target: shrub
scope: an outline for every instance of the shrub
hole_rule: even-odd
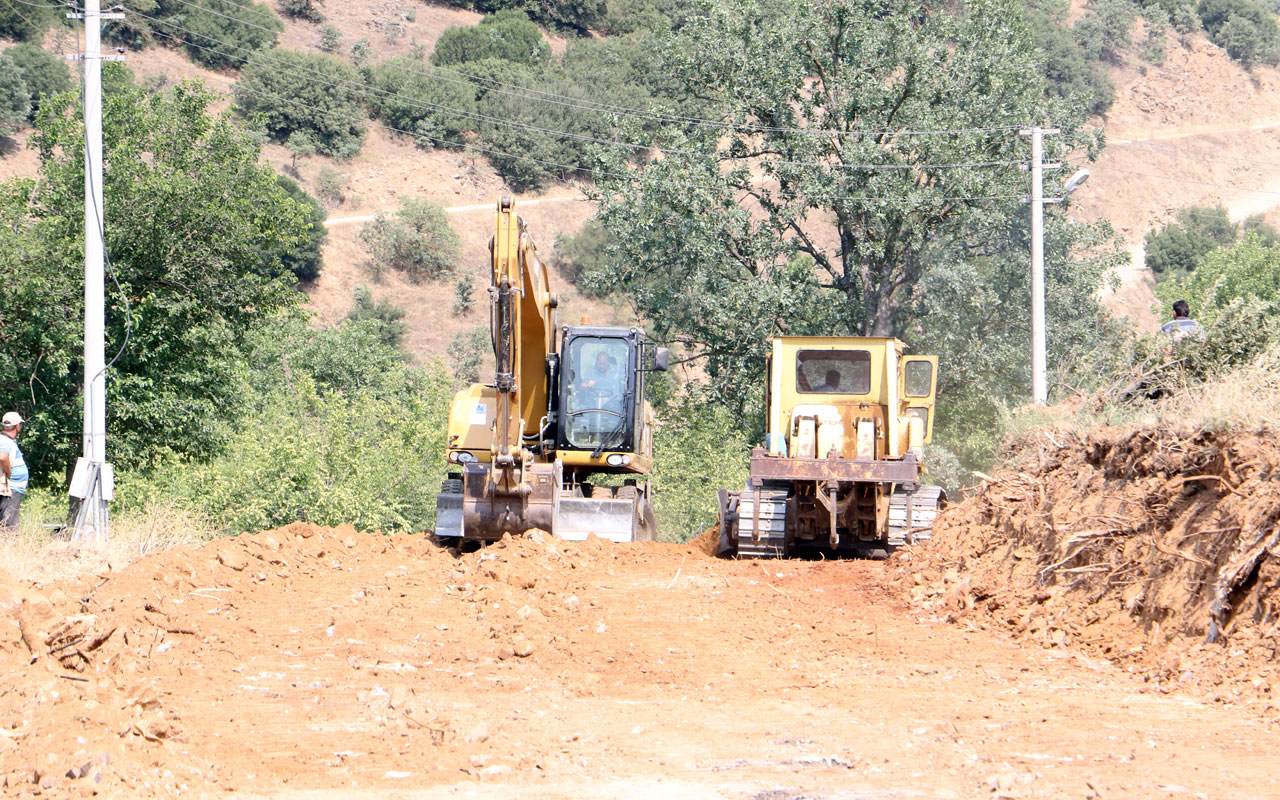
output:
[[[31,104],[30,119],[34,117],[39,108],[42,97],[49,97],[70,90],[72,85],[69,71],[64,60],[32,43],[20,43],[3,52],[18,68],[29,93]]]
[[[348,322],[315,332],[296,324],[262,338],[251,372],[264,378],[249,388],[255,410],[238,427],[225,453],[200,463],[175,459],[150,473],[124,473],[116,490],[122,510],[163,501],[204,513],[227,533],[253,532],[299,520],[322,525],[352,524],[359,530],[422,531],[433,526],[435,491],[444,475],[443,445],[452,384],[439,367],[416,369],[405,366],[397,352],[381,341],[376,327],[367,322]]]
[[[1089,11],[1074,23],[1072,31],[1087,57],[1093,60],[1104,59],[1119,64],[1131,45],[1131,31],[1137,15],[1137,7],[1129,0],[1094,0]]]
[[[530,103],[518,94],[508,91],[489,91],[477,105],[478,111],[490,119],[476,122],[479,142],[488,152],[487,157],[502,178],[516,191],[537,190],[553,179],[564,179],[577,172],[591,169],[593,144],[582,137],[602,139],[612,138],[613,133],[605,119],[599,113],[551,103]],[[595,96],[593,92],[562,81],[545,81],[534,84],[536,88],[570,98],[589,100]],[[569,136],[543,132],[545,130],[564,131]]]
[[[12,132],[26,122],[31,111],[30,92],[23,79],[22,70],[7,53],[0,53],[0,136]]]
[[[319,28],[319,41],[317,46],[324,52],[332,53],[337,51],[341,45],[342,37],[339,29],[331,24],[326,23]]]
[[[0,37],[20,41],[39,41],[45,31],[49,29],[57,18],[58,9],[47,3],[32,4],[18,0],[0,0]]]
[[[288,16],[312,22],[320,22],[325,19],[324,15],[317,6],[323,5],[324,0],[279,0],[281,10]]]
[[[739,425],[723,407],[691,401],[670,410],[654,437],[654,466],[651,479],[660,540],[686,542],[715,523],[717,518],[717,490],[722,489],[741,489],[746,483],[750,444]]]
[[[450,226],[444,208],[428,201],[406,198],[393,218],[380,214],[360,231],[358,238],[364,243],[372,258],[369,268],[376,275],[388,270],[399,271],[412,281],[417,282],[438,277],[451,269],[461,250],[461,239]]]
[[[584,34],[603,19],[606,9],[604,0],[449,0],[454,5],[486,13],[517,10],[540,22],[570,29]]]
[[[474,295],[474,288],[471,275],[467,273],[460,273],[455,284],[455,295],[452,310],[456,316],[462,316],[468,313],[475,304]]]
[[[376,300],[369,286],[357,286],[353,293],[353,305],[346,318],[348,321],[357,322],[367,321],[377,333],[380,341],[387,346],[398,348],[410,326],[402,320],[406,315],[405,309],[395,305],[388,300]]]
[[[331,207],[342,204],[346,198],[345,194],[348,184],[348,180],[345,174],[334,168],[326,165],[320,168],[317,173],[314,182],[317,195],[322,201]]]
[[[1272,14],[1252,0],[1200,0],[1196,10],[1211,41],[1227,50],[1229,55],[1247,67],[1262,63],[1274,63],[1280,50],[1280,31]]]
[[[1230,221],[1227,209],[1219,205],[1212,207],[1192,207],[1178,211],[1175,221],[1156,231],[1148,232],[1145,238],[1146,248],[1146,264],[1157,275],[1192,271],[1208,253],[1235,240],[1238,228]]]
[[[496,58],[532,66],[540,65],[548,61],[552,50],[537,28],[522,11],[503,11],[486,17],[475,26],[457,26],[449,28],[439,37],[432,55],[432,62],[439,65],[460,64],[485,58]]]
[[[488,326],[477,325],[457,332],[452,338],[447,348],[447,354],[455,379],[462,384],[476,383],[479,379],[480,371],[486,354],[492,347]]]
[[[1046,83],[1046,94],[1051,97],[1068,98],[1079,98],[1090,114],[1102,114],[1110,108],[1114,100],[1115,90],[1106,69],[1095,60],[1089,60],[1081,46],[1061,21],[1065,13],[1065,4],[1062,8],[1034,5],[1026,9],[1025,16],[1038,52],[1043,59],[1042,67]]]
[[[327,213],[323,206],[314,198],[302,189],[296,182],[285,176],[279,174],[276,178],[277,184],[296,202],[305,207],[310,224],[306,238],[294,245],[280,251],[279,256],[282,266],[290,271],[300,281],[314,281],[320,276],[323,266],[322,250],[327,240],[327,230],[325,224]]]
[[[605,14],[601,22],[601,28],[610,35],[617,36],[646,31],[656,31],[668,28],[678,29],[691,14],[692,10],[688,5],[671,0],[608,0]]]
[[[349,56],[353,64],[357,66],[361,66],[369,59],[372,54],[372,48],[367,38],[361,38],[354,43],[349,51]]]
[[[576,235],[561,235],[557,237],[551,263],[564,279],[571,282],[582,294],[599,298],[607,293],[590,280],[591,276],[606,272],[611,263],[608,251],[614,238],[598,220],[590,219]]]
[[[433,78],[429,67],[408,57],[396,57],[380,63],[369,72],[368,101],[372,115],[395,129],[416,134],[424,147],[446,146],[457,147],[463,143],[463,134],[473,125],[465,112],[475,112],[474,92],[468,84],[457,79],[441,80]]]
[[[362,106],[363,92],[359,74],[355,68],[330,55],[286,50],[273,50],[254,55],[246,64],[233,91],[242,114],[260,117],[269,137],[278,142],[285,142],[296,131],[307,131],[319,152],[341,159],[354,157],[359,152],[366,134]]]
[[[178,25],[168,33],[181,39],[188,56],[197,63],[216,69],[235,68],[245,64],[253,52],[274,47],[284,24],[265,4],[257,2],[233,2],[229,0],[200,0],[199,5],[191,4],[188,9],[174,18]]]

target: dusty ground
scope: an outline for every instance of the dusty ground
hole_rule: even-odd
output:
[[[38,590],[7,579],[0,583],[0,661],[7,678],[0,688],[0,782],[7,796],[46,795],[299,797],[719,797],[734,798],[1047,797],[1280,797],[1276,730],[1260,716],[1187,693],[1162,694],[1121,669],[1066,648],[1022,647],[1002,633],[959,628],[908,608],[883,562],[751,563],[713,560],[692,546],[575,544],[533,538],[456,558],[419,537],[388,537],[297,525],[276,532],[151,556],[122,571]]]

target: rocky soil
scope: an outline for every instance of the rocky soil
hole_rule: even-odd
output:
[[[535,535],[460,556],[420,536],[385,536],[302,525],[148,556],[126,568],[46,586],[0,577],[0,788],[11,797],[556,797],[893,798],[1280,797],[1276,732],[1263,709],[1201,692],[1193,685],[1154,683],[1071,634],[1057,642],[1010,632],[991,615],[964,617],[920,595],[914,608],[906,568],[918,569],[923,587],[959,585],[929,562],[742,562],[714,560],[695,545],[570,543]],[[1046,605],[1014,594],[1006,614],[1020,601],[1039,618]]]

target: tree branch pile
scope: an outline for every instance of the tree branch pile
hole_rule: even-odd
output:
[[[1194,684],[1218,687],[1223,700],[1244,694],[1264,699],[1280,694],[1280,676],[1269,666],[1280,649],[1280,445],[1271,431],[1232,432],[1137,426],[1079,434],[1035,433],[1017,443],[1016,467],[985,481],[977,493],[942,516],[930,547],[901,554],[897,561],[915,606],[941,612],[952,620],[986,627],[992,621],[1048,646],[1078,646],[1109,659],[1129,663],[1159,685]]]

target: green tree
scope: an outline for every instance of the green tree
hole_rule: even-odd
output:
[[[256,54],[246,63],[233,90],[239,109],[246,115],[259,119],[273,140],[284,143],[295,132],[306,131],[320,153],[348,160],[358,154],[367,132],[364,122],[363,104],[365,89],[357,69],[328,54],[283,50],[272,50]]]
[[[325,18],[319,7],[324,4],[324,0],[280,0],[281,11],[291,17],[317,23],[322,22]]]
[[[392,128],[417,134],[425,148],[463,145],[463,135],[475,124],[472,120],[475,105],[474,92],[468,84],[455,78],[442,80],[432,75],[431,68],[409,57],[396,57],[380,63],[368,72],[368,102],[372,114]]]
[[[262,327],[245,347],[249,379],[240,385],[249,405],[224,452],[205,459],[169,457],[152,469],[121,471],[116,495],[122,508],[141,508],[161,502],[200,511],[229,533],[256,531],[300,520],[326,525],[352,524],[361,530],[424,531],[434,524],[435,493],[446,467],[442,454],[452,384],[437,363],[426,369],[409,368],[395,349],[384,343],[373,320],[353,321],[315,330],[302,319]]]
[[[1031,399],[1030,332],[1029,215],[1024,207],[1011,211],[1003,232],[984,240],[969,240],[929,252],[929,265],[913,298],[912,318],[917,321],[902,334],[913,352],[936,354],[940,357],[935,442],[953,452],[967,469],[984,469],[995,458],[1000,431],[995,422],[1006,409],[1026,404]],[[1093,388],[1120,366],[1117,355],[1128,337],[1123,323],[1112,318],[1100,305],[1096,296],[1106,274],[1128,257],[1108,224],[1079,225],[1054,212],[1046,219],[1045,248],[1047,367],[1052,397],[1061,396],[1061,386]]]
[[[327,241],[327,229],[325,224],[328,214],[322,204],[301,188],[297,182],[283,175],[277,175],[276,182],[287,195],[307,211],[307,235],[295,244],[281,248],[277,253],[280,263],[299,281],[306,282],[318,280],[323,268],[323,248]]]
[[[1199,0],[1196,10],[1211,41],[1227,50],[1229,55],[1247,67],[1262,63],[1274,63],[1280,53],[1280,30],[1273,14],[1253,0]]]
[[[484,17],[479,24],[471,26],[456,26],[446,29],[437,42],[432,55],[432,63],[439,65],[455,65],[486,58],[497,58],[536,67],[547,62],[551,54],[550,46],[543,37],[540,31],[522,11],[510,10]]]
[[[198,4],[184,4],[185,10],[172,17],[173,24],[159,23],[157,29],[181,41],[190,59],[202,65],[217,69],[237,68],[243,65],[254,52],[274,47],[284,24],[265,4],[248,0],[241,2],[230,0],[198,0]]]
[[[33,3],[17,0],[0,0],[0,37],[21,41],[38,41],[57,19],[58,8],[48,3]]]
[[[457,331],[447,347],[448,360],[455,378],[460,383],[465,384],[476,383],[479,379],[481,366],[487,353],[491,352],[492,344],[487,326],[475,326]]]
[[[614,243],[609,231],[596,218],[587,222],[578,234],[557,236],[551,260],[551,264],[561,276],[587,296],[601,297],[608,293],[602,287],[590,281],[591,276],[599,276],[607,281],[610,263],[610,248]]]
[[[1016,131],[1028,121],[1052,118],[1064,131],[1052,146],[1088,145],[1078,128],[1080,112],[1046,97],[1030,37],[1012,0],[976,0],[960,14],[915,2],[890,9],[853,0],[779,0],[782,11],[765,16],[759,6],[713,0],[672,38],[662,65],[715,111],[722,125],[682,125],[670,120],[652,143],[663,156],[631,169],[626,152],[603,152],[599,183],[600,218],[617,243],[610,280],[625,289],[658,338],[680,344],[704,363],[712,396],[742,411],[758,395],[765,340],[777,333],[903,334],[917,324],[911,303],[934,250],[996,238],[1027,187],[1017,167],[1027,147]]]
[[[475,304],[473,283],[471,275],[467,273],[460,273],[455,283],[455,294],[452,311],[455,316],[462,316],[467,314]]]
[[[22,81],[29,92],[31,104],[30,118],[33,120],[43,98],[71,90],[70,73],[63,58],[58,57],[44,50],[34,43],[21,43],[4,51],[4,56],[10,59],[20,70]]]
[[[1047,94],[1052,97],[1083,104],[1089,114],[1100,114],[1106,112],[1114,102],[1115,90],[1105,66],[1089,58],[1065,23],[1069,7],[1068,3],[1055,0],[1035,0],[1027,4],[1024,14],[1039,56]]]
[[[410,326],[403,321],[406,314],[406,310],[385,299],[376,301],[369,286],[357,286],[353,293],[353,305],[345,319],[354,322],[369,322],[377,334],[379,341],[388,347],[399,348]]]
[[[120,467],[151,464],[166,453],[210,455],[226,441],[242,400],[239,389],[244,371],[242,348],[247,335],[263,320],[297,306],[299,296],[279,260],[267,256],[304,238],[307,211],[279,187],[271,170],[260,165],[258,145],[228,118],[209,112],[217,98],[202,86],[185,84],[155,95],[119,83],[116,64],[103,66],[113,88],[104,101],[105,207],[111,221],[106,230],[110,269],[107,316],[107,353],[119,353],[108,375],[108,456]],[[0,385],[30,387],[20,411],[34,420],[25,443],[38,479],[44,481],[70,464],[79,449],[83,307],[83,134],[76,97],[63,95],[45,101],[31,143],[41,159],[39,180],[17,179],[0,185],[0,270],[7,278],[0,298]]]
[[[437,278],[451,270],[461,252],[461,239],[451,227],[443,207],[429,201],[410,198],[403,200],[394,216],[379,214],[362,228],[358,236],[371,255],[370,269],[376,275],[388,270],[400,272],[414,282]]]
[[[1210,207],[1192,207],[1180,210],[1173,221],[1160,229],[1148,232],[1145,237],[1145,260],[1148,267],[1159,276],[1192,271],[1209,252],[1231,243],[1236,239],[1238,231],[1236,224],[1230,221],[1227,210],[1222,204]]]
[[[6,53],[0,53],[0,136],[14,131],[26,122],[31,111],[31,94],[24,80],[22,68]]]
[[[1113,63],[1122,63],[1124,54],[1131,48],[1131,32],[1137,16],[1137,6],[1130,0],[1094,0],[1090,5],[1088,12],[1074,23],[1072,31],[1089,59],[1094,60],[1102,59]]]

